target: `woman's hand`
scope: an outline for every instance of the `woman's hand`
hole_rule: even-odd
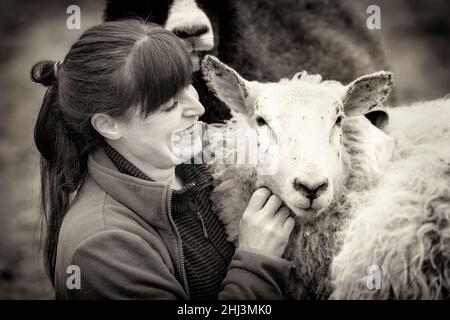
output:
[[[289,216],[289,208],[281,206],[282,202],[279,197],[271,193],[270,189],[264,188],[260,188],[254,192],[244,213],[240,223],[239,238],[239,247],[244,247],[278,257],[282,256],[286,248],[287,243],[294,226],[294,219]]]

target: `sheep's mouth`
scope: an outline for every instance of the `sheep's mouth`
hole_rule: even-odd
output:
[[[289,217],[294,219],[296,225],[300,226],[312,220],[309,216],[310,215],[304,216],[306,215],[301,215],[297,214],[296,212],[289,207],[288,206],[289,212]]]
[[[211,53],[213,51],[198,51],[194,50],[190,52],[190,56],[194,72],[200,70],[200,66],[203,59],[206,55]]]
[[[200,64],[201,60],[198,54],[194,51],[192,52],[190,52],[190,57],[193,71],[199,71],[200,69]]]
[[[314,220],[319,217],[324,210],[323,208],[314,208],[313,206],[307,205],[309,206],[289,206],[289,208],[291,212],[297,223],[305,223]]]

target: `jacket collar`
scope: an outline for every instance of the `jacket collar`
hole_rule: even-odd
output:
[[[119,172],[102,148],[100,148],[89,156],[88,163],[88,169],[90,175],[102,189],[117,201],[134,212],[156,229],[169,231],[171,227],[168,216],[168,201],[168,197],[171,192],[169,184],[152,181],[147,181],[124,174]]]

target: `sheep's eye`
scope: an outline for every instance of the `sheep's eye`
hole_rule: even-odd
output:
[[[336,120],[335,124],[336,126],[341,127],[343,119],[343,118],[342,116],[338,116],[338,118]]]
[[[256,121],[258,125],[259,126],[263,126],[267,125],[267,123],[262,117],[258,116],[256,119]]]

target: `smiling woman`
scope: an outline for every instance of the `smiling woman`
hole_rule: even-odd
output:
[[[169,299],[201,299],[228,298],[237,299],[281,299],[287,282],[290,263],[281,258],[294,223],[278,198],[266,189],[256,192],[244,214],[241,244],[237,249],[227,240],[223,225],[211,209],[212,177],[203,165],[180,164],[202,151],[202,144],[198,132],[198,118],[205,112],[196,91],[191,84],[192,67],[189,52],[175,35],[159,26],[136,20],[103,23],[88,30],[72,46],[63,62],[44,61],[36,64],[31,71],[32,80],[48,87],[35,127],[35,143],[41,155],[42,211],[46,227],[45,256],[47,269],[59,299],[134,298]],[[80,273],[80,286],[66,286],[74,265]]]
[[[189,84],[191,71],[186,54],[181,44],[169,33],[160,28],[154,28],[135,22],[122,22],[114,24],[108,23],[89,30],[75,43],[63,62],[42,61],[33,67],[31,75],[33,80],[49,87],[45,95],[35,128],[35,137],[36,145],[42,156],[43,193],[45,209],[49,214],[49,228],[46,243],[46,261],[49,272],[53,275],[56,255],[56,241],[61,218],[56,214],[67,209],[69,202],[69,195],[78,189],[87,174],[87,158],[90,153],[103,143],[102,133],[111,118],[129,120],[133,111],[145,116],[155,111],[164,102],[173,96],[182,88]],[[163,75],[156,82],[153,74],[142,72],[140,67],[148,61],[159,61],[153,55],[162,53],[172,56],[173,64],[155,63],[142,70],[154,70]],[[159,39],[151,44],[153,50],[145,50],[144,42],[139,46],[132,46],[148,32]],[[109,43],[102,38],[106,31],[110,36]],[[96,132],[89,120],[101,130]],[[89,58],[97,54],[97,62]],[[57,186],[64,186],[59,191]],[[168,49],[167,42],[172,46]],[[100,63],[104,60],[110,63]]]

